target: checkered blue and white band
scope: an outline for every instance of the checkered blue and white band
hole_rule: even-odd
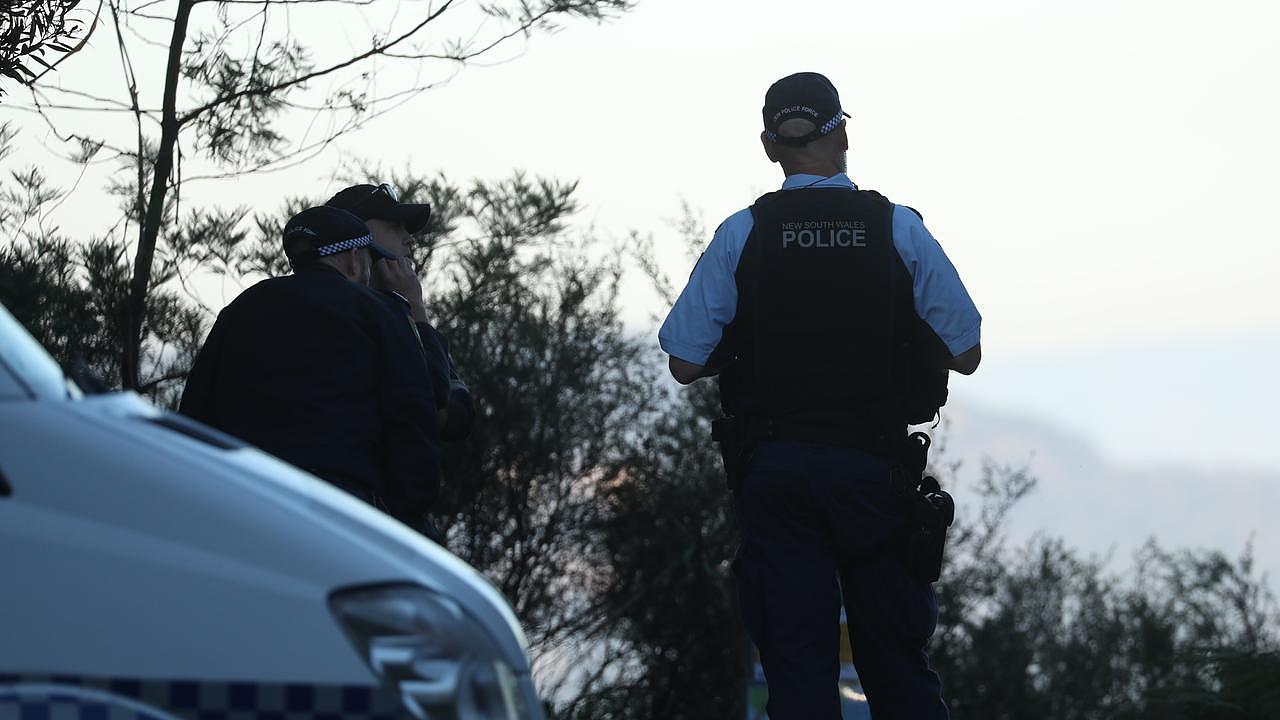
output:
[[[825,135],[833,131],[843,119],[843,113],[839,111],[836,115],[819,128],[820,135]]]
[[[836,115],[808,135],[803,137],[807,137],[813,140],[830,133],[838,126],[845,116],[843,111],[839,111]],[[779,142],[779,136],[773,131],[766,129],[765,132],[767,136],[772,142]],[[786,138],[792,140],[796,138]]]
[[[39,676],[16,676],[0,673],[0,720],[77,718],[90,720],[414,720],[393,689],[378,685],[349,685],[114,678]]]
[[[321,257],[322,257],[373,244],[373,239],[371,233],[366,235],[352,239],[319,247],[314,250]]]

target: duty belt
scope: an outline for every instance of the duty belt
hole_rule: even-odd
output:
[[[844,427],[773,419],[758,421],[758,430],[754,434],[758,440],[793,440],[858,450],[889,460],[897,460],[901,455],[907,440],[906,426],[897,429]]]

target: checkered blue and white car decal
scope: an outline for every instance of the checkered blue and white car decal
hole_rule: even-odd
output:
[[[400,720],[411,717],[393,690],[378,686],[320,685],[238,682],[210,682],[84,678],[53,676],[0,676],[0,720],[59,720],[63,718],[80,718],[84,720],[337,720],[351,718],[358,720]]]

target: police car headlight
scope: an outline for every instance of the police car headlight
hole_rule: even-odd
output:
[[[419,720],[522,720],[529,717],[514,669],[501,658],[499,648],[479,623],[471,617],[453,600],[418,586],[384,586],[340,592],[332,597],[330,607],[376,676],[397,689],[407,710]]]

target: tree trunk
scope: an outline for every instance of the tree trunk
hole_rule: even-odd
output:
[[[183,48],[187,32],[189,17],[196,0],[179,0],[175,16],[166,71],[162,111],[161,134],[153,171],[152,182],[139,231],[139,239],[126,309],[124,346],[121,366],[122,384],[125,389],[137,389],[141,381],[141,354],[143,338],[143,326],[146,313],[151,273],[156,244],[163,219],[169,179],[173,169],[175,150],[181,125],[176,110],[178,81],[180,76]]]

